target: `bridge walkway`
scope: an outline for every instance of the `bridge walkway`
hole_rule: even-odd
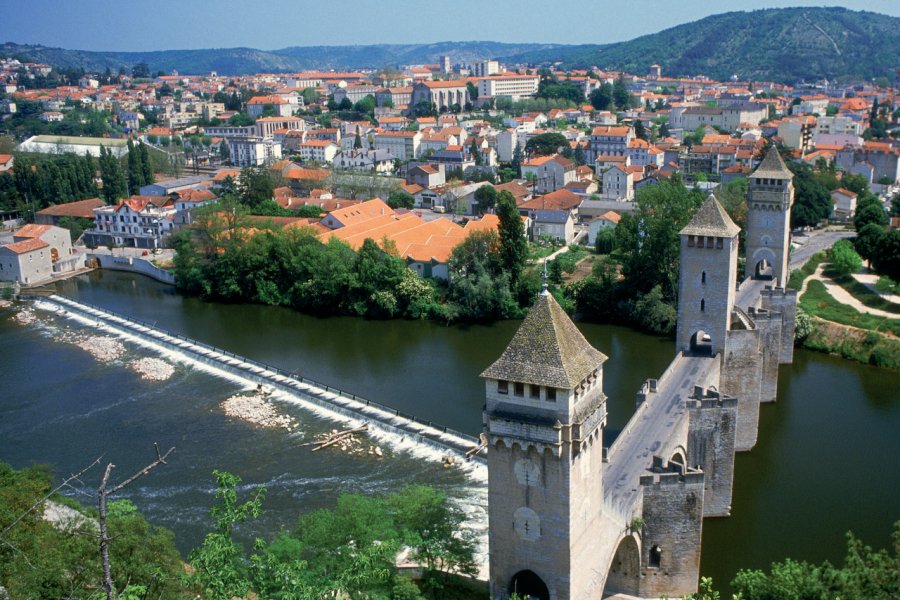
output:
[[[639,479],[651,467],[653,455],[677,445],[672,439],[679,437],[679,428],[686,427],[687,412],[685,402],[693,391],[693,385],[705,385],[717,372],[719,361],[717,357],[678,354],[657,383],[656,392],[648,393],[646,397],[608,451],[608,462],[603,470],[603,487],[605,504],[627,522],[634,514],[640,514],[638,503],[641,497]]]

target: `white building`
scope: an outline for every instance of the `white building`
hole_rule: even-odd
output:
[[[488,97],[508,97],[515,101],[525,97],[529,97],[533,96],[537,93],[539,84],[539,76],[533,75],[504,74],[490,77],[486,77],[478,81],[479,98]]]
[[[163,239],[173,228],[176,209],[173,199],[166,197],[149,197],[134,196],[121,200],[116,206],[105,206],[94,209],[95,219],[94,227],[84,233],[85,243],[89,246],[113,246],[152,249],[163,247]]]
[[[332,163],[339,149],[335,143],[327,140],[310,140],[300,144],[299,150],[301,157],[304,161],[316,162],[322,164],[328,164]]]
[[[227,138],[230,161],[233,165],[241,167],[250,166],[261,166],[282,159],[281,144],[273,140],[256,137]]]
[[[388,132],[386,131],[375,134],[374,139],[374,146],[376,150],[386,150],[396,159],[403,161],[412,160],[419,157],[421,152],[420,147],[422,136],[421,132]]]

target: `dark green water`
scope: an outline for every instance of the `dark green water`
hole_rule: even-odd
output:
[[[153,521],[175,529],[182,550],[196,545],[208,527],[212,468],[226,469],[241,475],[247,485],[265,484],[269,489],[266,514],[254,531],[265,534],[292,524],[297,513],[332,504],[338,491],[385,492],[411,481],[427,482],[444,488],[478,520],[484,517],[484,484],[455,470],[398,451],[381,460],[311,452],[301,445],[312,434],[335,426],[287,405],[284,409],[302,419],[299,433],[257,429],[224,416],[217,405],[240,388],[236,384],[181,365],[166,383],[146,383],[121,363],[101,364],[76,347],[51,340],[67,322],[45,319],[43,324],[24,327],[0,317],[0,458],[17,466],[48,461],[64,474],[104,453],[123,476],[149,460],[153,441],[178,447],[170,465],[145,478],[128,494]],[[778,402],[762,408],[759,443],[752,452],[737,456],[733,517],[704,521],[703,573],[724,585],[740,567],[763,567],[786,556],[817,562],[842,559],[845,532],[852,529],[870,545],[886,546],[893,521],[900,519],[900,375],[800,350],[793,364],[781,368]],[[472,434],[480,431],[483,387],[478,374],[501,353],[518,323],[450,328],[427,322],[369,322],[356,319],[319,319],[272,307],[209,304],[177,295],[170,288],[137,276],[104,271],[60,284],[63,293],[286,369]],[[580,327],[592,344],[610,357],[605,367],[605,390],[610,399],[609,431],[613,436],[631,417],[634,393],[645,378],[658,376],[672,359],[672,343],[618,327],[585,325]],[[131,346],[127,358],[148,353]]]

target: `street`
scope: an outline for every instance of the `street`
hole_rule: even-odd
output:
[[[855,237],[855,231],[843,231],[816,230],[800,236],[795,235],[792,240],[796,243],[803,243],[803,245],[791,251],[789,269],[794,270],[800,268],[812,255],[821,250],[829,248],[841,239]]]

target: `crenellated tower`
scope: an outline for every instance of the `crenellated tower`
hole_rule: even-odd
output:
[[[773,146],[768,152],[762,162],[750,176],[748,184],[748,211],[747,220],[745,277],[776,279],[778,288],[786,286],[790,274],[788,266],[790,231],[790,211],[794,200],[793,175],[783,161],[777,149]]]
[[[546,600],[599,597],[603,576],[587,566],[595,562],[601,536],[597,526],[602,509],[602,431],[606,421],[606,397],[603,392],[602,366],[607,357],[592,347],[545,288],[500,358],[481,374],[486,384],[485,432],[488,437],[490,586],[492,599],[502,599],[514,594]]]

